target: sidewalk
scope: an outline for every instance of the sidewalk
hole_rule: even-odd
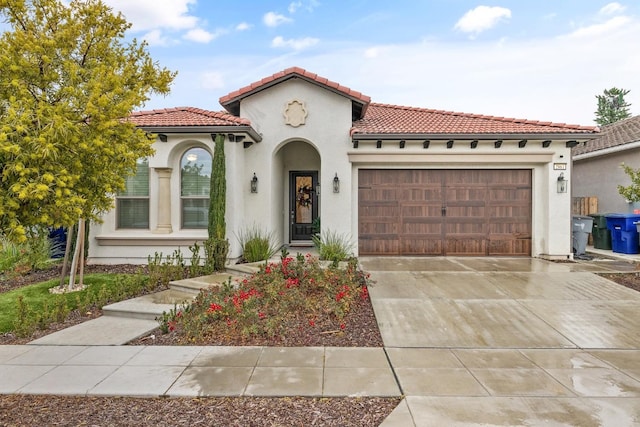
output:
[[[401,396],[400,392],[384,350],[380,348],[331,348],[318,347],[296,348],[259,347],[143,346],[0,346],[0,394],[12,393],[103,396],[108,395],[145,397],[170,396],[302,396],[323,397],[346,396]]]

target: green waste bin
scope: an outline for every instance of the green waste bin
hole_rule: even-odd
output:
[[[590,216],[594,218],[592,229],[593,242],[594,248],[599,249],[611,250],[612,246],[611,231],[607,227],[606,214],[601,214],[591,214]]]

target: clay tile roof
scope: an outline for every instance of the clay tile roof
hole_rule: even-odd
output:
[[[190,107],[178,107],[135,112],[129,116],[129,120],[139,127],[156,127],[160,126],[167,127],[194,126],[236,126],[251,125],[249,120],[237,117],[224,112],[216,112]]]
[[[579,155],[598,151],[635,142],[640,142],[640,115],[639,115],[603,127],[601,136],[586,143],[573,148],[572,155]]]
[[[440,134],[444,133],[461,134],[506,134],[539,133],[543,134],[556,133],[560,134],[575,133],[595,133],[599,131],[597,127],[535,121],[523,119],[507,118],[474,114],[384,104],[370,103],[364,118],[353,122],[352,134],[423,134],[427,133]]]
[[[234,113],[237,113],[235,104],[243,98],[280,82],[296,77],[300,77],[341,94],[363,105],[363,110],[365,110],[367,105],[370,101],[370,97],[346,87],[299,67],[292,67],[274,74],[226,95],[219,99],[220,104],[228,110]]]

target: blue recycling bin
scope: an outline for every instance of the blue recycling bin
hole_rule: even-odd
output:
[[[64,257],[66,246],[67,234],[67,230],[63,227],[55,229],[50,229],[48,235],[50,242],[50,254],[51,258],[60,258]]]
[[[640,221],[640,214],[622,214],[614,213],[614,214],[606,214],[607,228],[611,233],[612,248],[613,252],[628,254],[636,254],[640,253],[639,240],[639,235],[635,223]]]

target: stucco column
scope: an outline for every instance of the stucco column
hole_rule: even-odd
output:
[[[153,231],[153,233],[164,234],[172,233],[171,216],[171,192],[170,181],[172,168],[154,168],[158,176],[158,191],[157,222],[157,226]]]

